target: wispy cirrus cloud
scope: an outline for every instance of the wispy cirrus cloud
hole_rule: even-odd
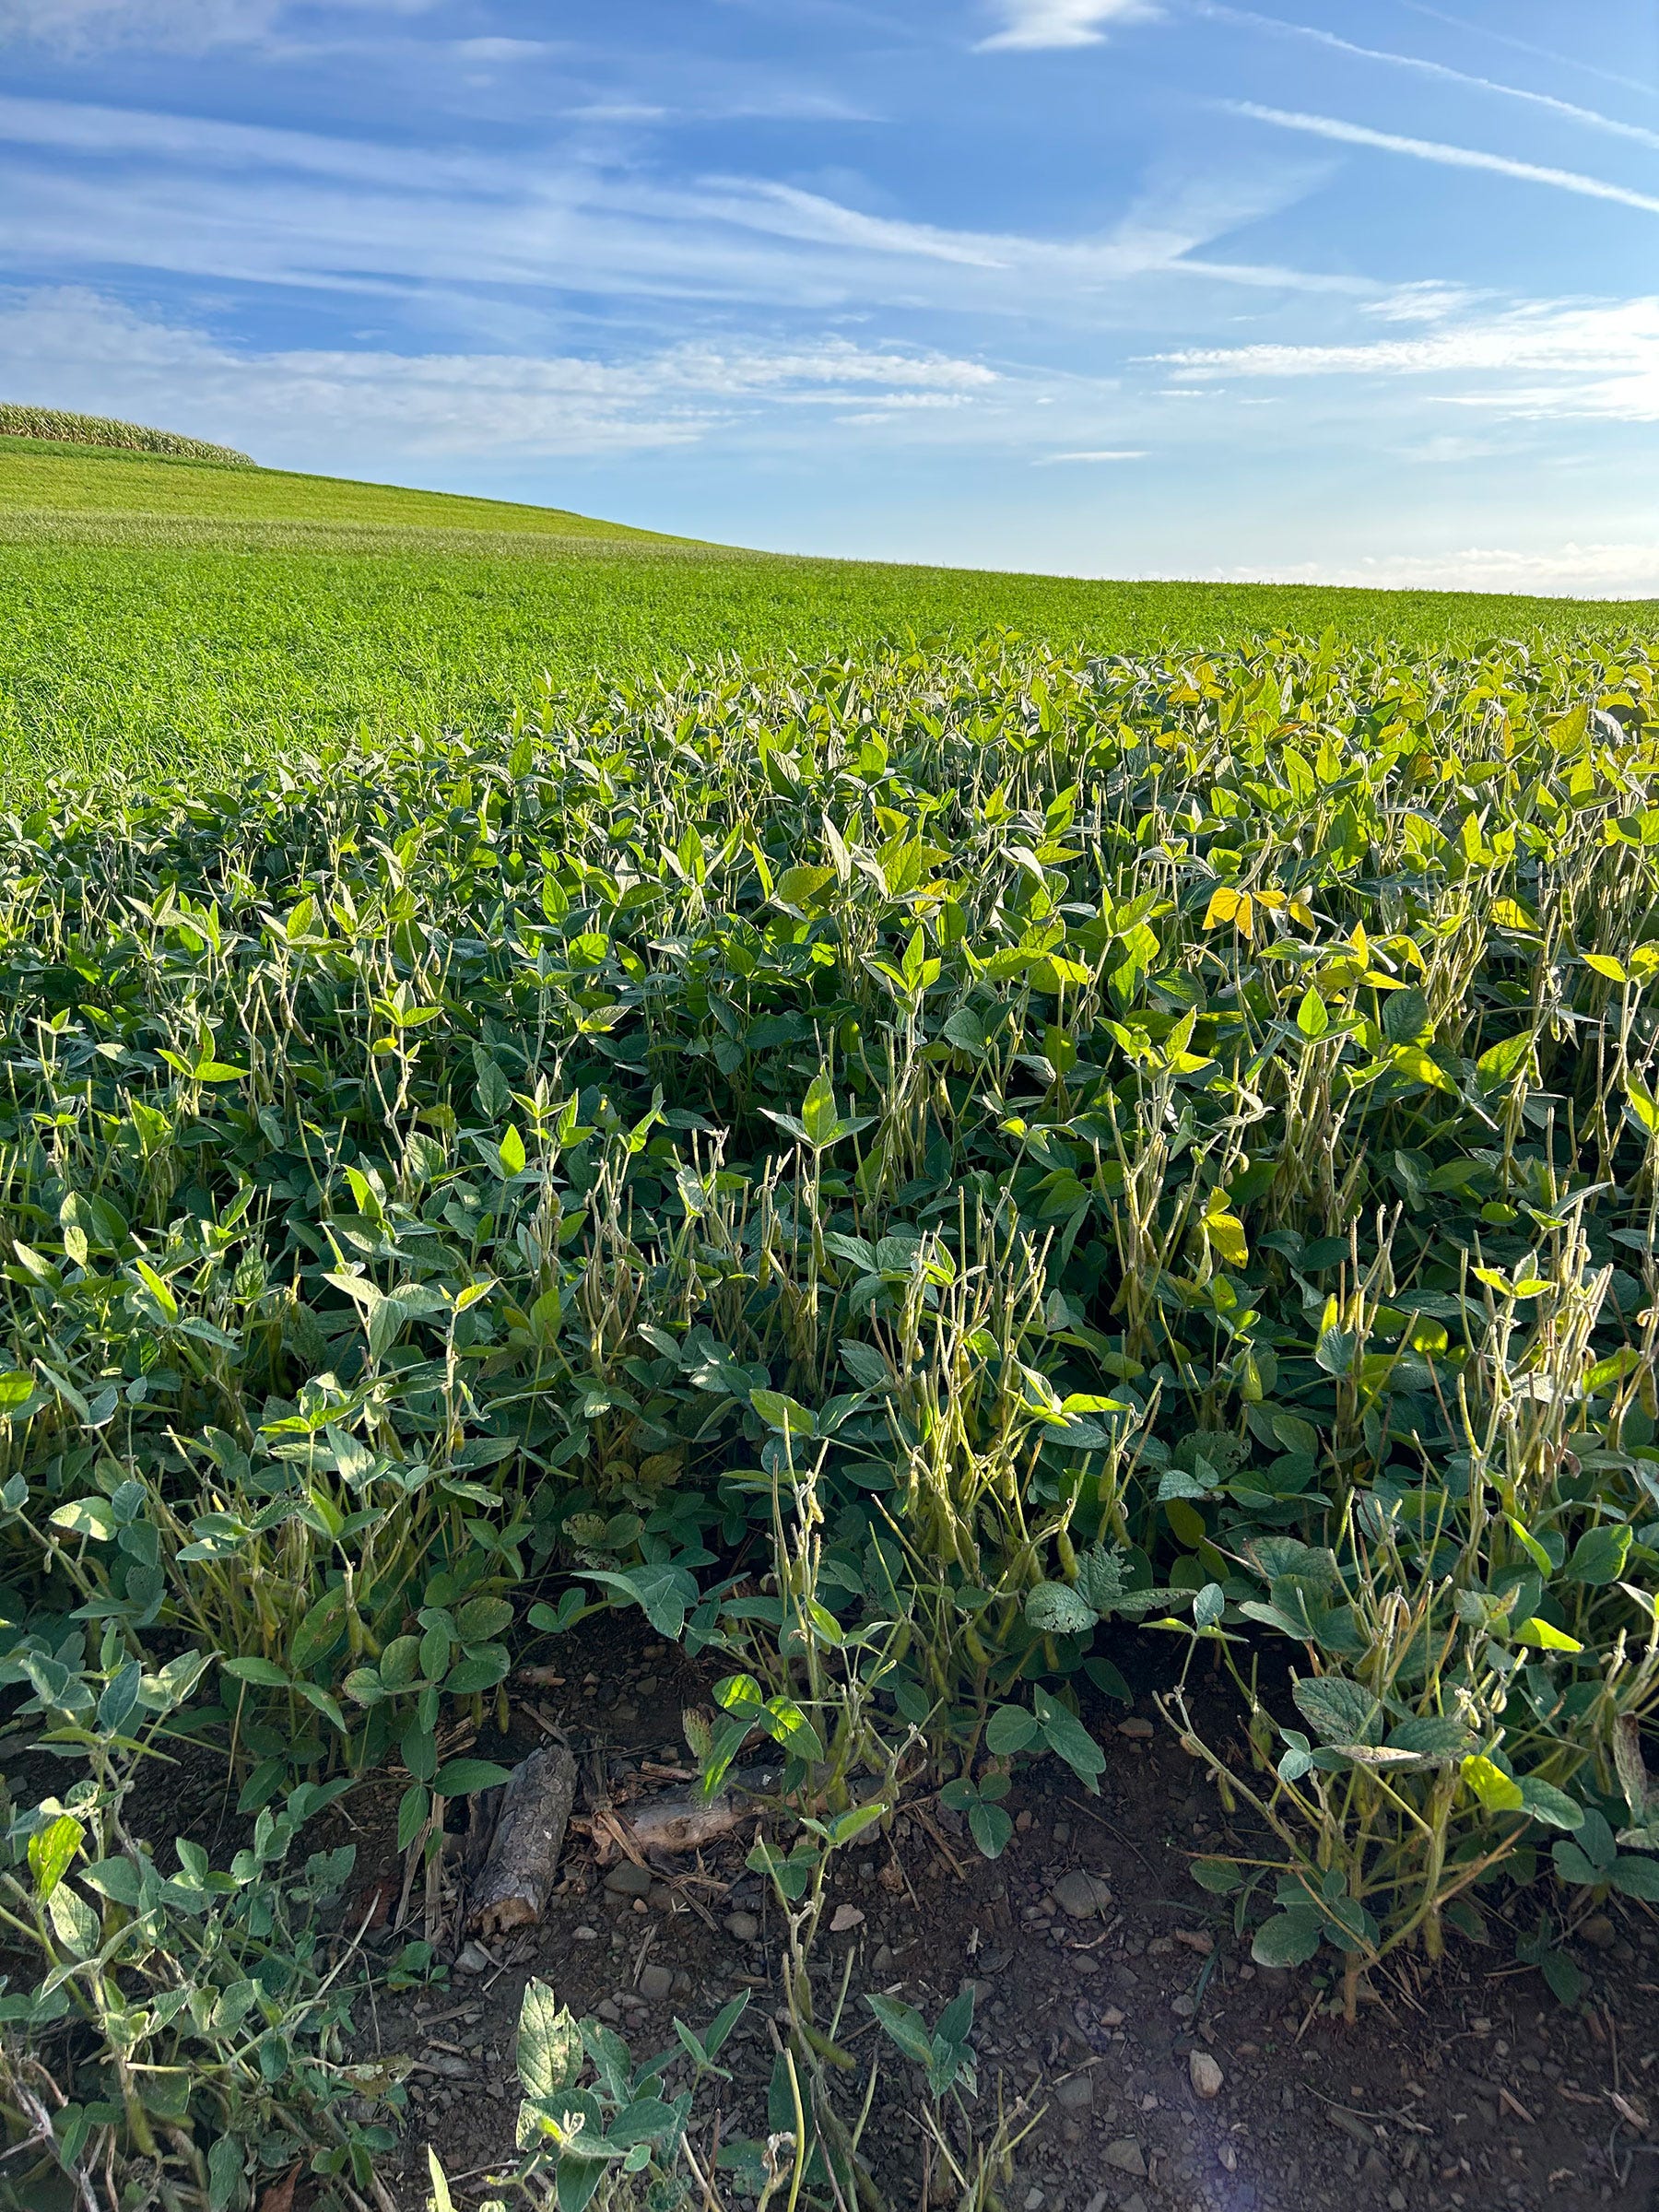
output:
[[[1157,357],[1182,383],[1362,376],[1385,379],[1439,380],[1441,400],[1516,418],[1659,422],[1659,296],[1617,301],[1540,303],[1434,329],[1418,336],[1343,345],[1255,345],[1227,348],[1186,349]]]
[[[1004,19],[1004,28],[979,41],[980,51],[1058,49],[1100,43],[1111,24],[1150,20],[1163,12],[1157,0],[998,0],[998,9]]]
[[[1141,195],[1101,232],[1076,238],[991,231],[872,212],[796,184],[744,175],[664,181],[653,171],[558,144],[536,155],[411,146],[55,100],[0,99],[0,203],[29,206],[30,219],[5,240],[11,266],[45,276],[122,265],[188,276],[384,295],[426,287],[509,287],[554,293],[790,304],[814,311],[877,306],[1044,316],[1066,325],[1091,319],[1111,289],[1145,278],[1376,296],[1384,288],[1347,274],[1232,264],[1209,251],[1232,229],[1277,211],[1305,189],[1303,175],[1281,168],[1243,181],[1172,180]]]
[[[1199,13],[1207,18],[1313,43],[1328,52],[1377,64],[1514,101],[1591,130],[1659,149],[1659,132],[1613,117],[1549,94],[1518,87],[1424,57],[1359,44],[1324,29],[1290,21],[1223,4],[1223,0],[1194,0]]]
[[[1227,101],[1231,112],[1281,128],[1339,143],[1387,151],[1442,166],[1490,172],[1583,196],[1623,205],[1648,213],[1659,214],[1659,197],[1596,177],[1465,147],[1381,131],[1324,115],[1291,112],[1247,101]]]

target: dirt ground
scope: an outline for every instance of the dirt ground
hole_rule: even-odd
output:
[[[858,1995],[885,1989],[935,2016],[968,1979],[975,1983],[982,2112],[998,2097],[1040,2117],[1020,2148],[1009,2212],[1290,2212],[1339,2204],[1404,2212],[1605,2206],[1659,2212],[1659,1921],[1637,1904],[1578,1912],[1571,1945],[1588,1984],[1580,2010],[1560,2007],[1536,1971],[1514,1965],[1512,1931],[1494,1913],[1486,1947],[1462,1942],[1432,1979],[1387,1976],[1351,2028],[1308,1970],[1295,1976],[1253,1967],[1226,1902],[1201,1892],[1186,1871],[1189,1853],[1230,1847],[1216,1793],[1152,1711],[1159,1645],[1142,1636],[1112,1654],[1136,1685],[1136,1704],[1090,1714],[1112,1752],[1096,1800],[1050,1761],[1022,1776],[1008,1802],[1018,1831],[1000,1861],[985,1863],[952,1816],[925,1800],[900,1816],[892,1840],[847,1853],[835,1899],[841,1930],[820,1940],[825,2010],[853,1956],[842,2041],[867,2061],[877,2033]],[[513,2156],[515,2023],[525,1979],[539,1975],[577,2014],[595,2013],[621,2029],[639,2060],[673,2044],[672,2015],[700,2028],[740,1988],[752,1999],[724,2057],[735,2078],[699,2099],[696,2139],[762,2134],[780,1953],[775,1910],[743,1862],[747,1834],[672,1865],[641,1897],[618,1892],[584,1838],[571,1837],[565,1877],[542,1926],[463,1955],[444,1983],[378,1997],[363,2047],[412,2056],[408,2137],[381,2173],[400,2208],[423,2206],[427,2142],[436,2146],[464,2205]],[[614,1615],[592,1641],[560,1646],[566,1679],[525,1693],[618,1796],[655,1787],[686,1758],[678,1716],[707,1687],[677,1650],[625,1634]],[[917,2203],[919,2084],[888,2045],[866,2149],[896,2207]],[[360,1901],[394,1893],[398,1870],[391,1836],[395,1783],[352,1798]],[[1056,1884],[1081,1871],[1110,1891],[1100,1913],[1077,1918],[1055,1900]],[[541,1736],[527,1703],[506,1747],[480,1740],[477,1750],[509,1759]],[[1219,2065],[1218,2093],[1196,2094],[1194,2053]]]

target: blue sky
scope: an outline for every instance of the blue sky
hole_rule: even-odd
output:
[[[1262,576],[1659,594],[1659,16],[1651,0],[1276,0],[1259,10],[1210,0],[0,0],[0,396],[127,416],[241,444],[269,464],[548,501],[672,531],[782,549],[1121,575]]]

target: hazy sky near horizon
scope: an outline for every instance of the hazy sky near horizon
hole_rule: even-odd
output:
[[[566,505],[652,527],[785,550],[1134,576],[1258,577],[1659,594],[1659,8],[1650,0],[1266,0],[1261,10],[1207,0],[0,0],[0,397],[120,415],[238,444],[269,464]]]

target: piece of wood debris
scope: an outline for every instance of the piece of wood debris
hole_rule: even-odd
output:
[[[733,1787],[706,1799],[696,1783],[631,1801],[624,1810],[614,1805],[594,1812],[591,1828],[601,1865],[618,1849],[642,1863],[644,1853],[677,1854],[694,1851],[727,1836],[759,1812],[751,1794],[775,1786],[778,1776],[775,1771],[747,1770],[733,1774]]]
[[[576,1794],[576,1765],[567,1745],[546,1743],[515,1766],[503,1788],[488,1852],[470,1893],[469,1926],[491,1937],[539,1922],[554,1882]]]

